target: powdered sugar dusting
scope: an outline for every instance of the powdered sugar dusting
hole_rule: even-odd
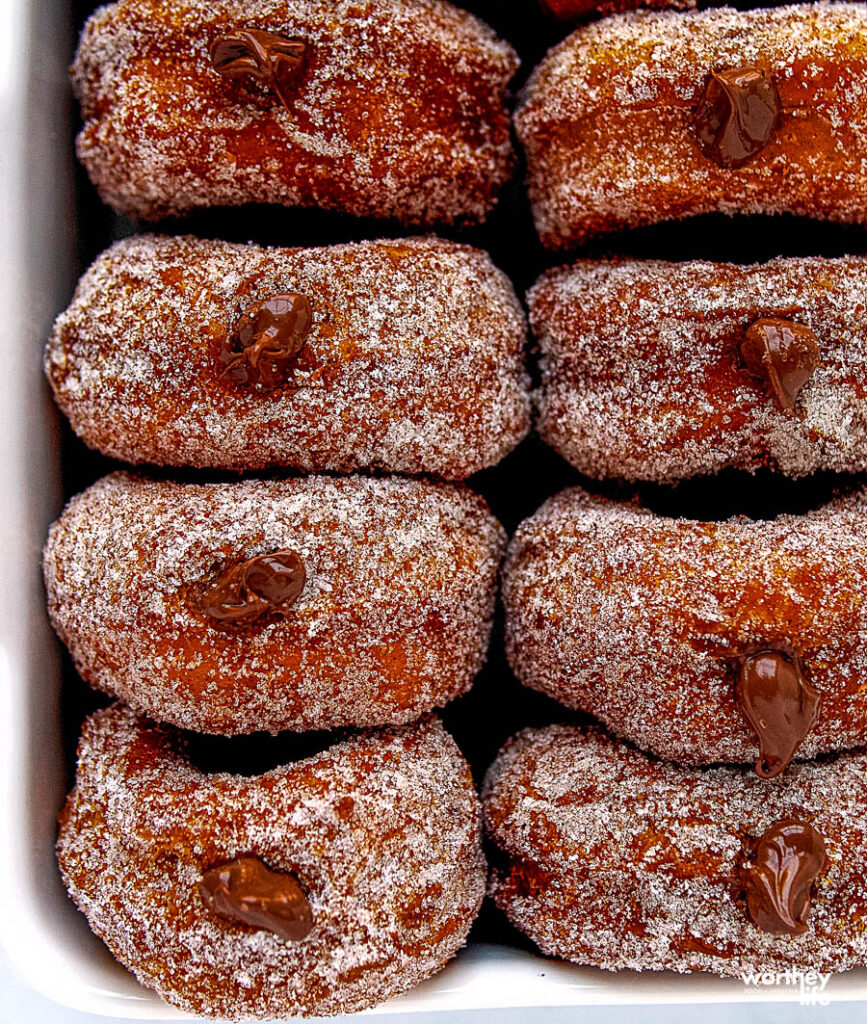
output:
[[[620,477],[667,482],[733,467],[752,471],[767,465],[796,478],[818,470],[861,472],[867,465],[867,258],[847,257],[839,259],[789,258],[754,266],[702,262],[668,263],[657,261],[579,262],[546,273],[528,294],[532,326],[541,350],[541,388],[537,394],[540,435],[581,471],[592,477]],[[738,349],[746,327],[762,316],[781,316],[809,326],[819,338],[821,364],[801,391],[795,418],[779,411],[765,383],[748,372]]]
[[[492,622],[498,570],[505,534],[480,497],[461,488],[402,479],[326,478],[189,485],[140,479],[120,472],[105,478],[72,501],[50,532],[44,559],[49,615],[84,679],[154,718],[199,731],[232,735],[259,730],[297,730],[407,722],[467,691],[484,661]],[[304,563],[308,579],[289,616],[242,629],[219,628],[199,610],[195,594],[228,566],[281,548],[296,551]]]
[[[370,468],[462,478],[501,459],[529,430],[529,381],[523,363],[526,323],[510,283],[482,251],[433,238],[389,240],[309,249],[274,249],[181,237],[145,235],[124,240],[103,253],[82,278],[70,308],[59,316],[46,355],[46,371],[62,408],[87,444],[132,463],[252,468],[283,464],[310,471]],[[297,389],[264,392],[240,388],[224,375],[218,352],[241,310],[281,290],[301,292],[311,299],[314,321],[300,368],[292,375]]]
[[[314,757],[250,778],[226,774],[204,775],[188,764],[174,734],[138,719],[119,703],[93,716],[85,726],[80,746],[77,782],[62,815],[57,855],[70,892],[92,927],[124,965],[164,998],[188,1012],[232,1020],[347,1013],[363,1009],[415,985],[439,969],[462,945],[484,895],[485,867],[480,845],[480,809],[468,768],[452,739],[434,718],[411,727],[353,738]],[[315,928],[304,941],[290,943],[267,931],[232,924],[209,912],[195,888],[207,869],[243,855],[260,857],[271,869],[296,875],[312,908]]]
[[[494,873],[490,891],[511,920],[548,954],[609,969],[705,971],[728,975],[793,967],[829,972],[861,967],[867,958],[867,838],[863,823],[867,794],[867,754],[845,755],[829,764],[798,764],[772,784],[751,774],[728,769],[683,769],[647,758],[593,728],[557,726],[524,732],[504,748],[487,777],[484,793],[486,820],[492,838],[509,855],[510,865]],[[815,884],[807,933],[797,937],[770,935],[752,924],[739,891],[737,868],[747,843],[785,816],[809,821],[824,838],[828,858]]]
[[[153,219],[195,207],[260,202],[323,207],[423,224],[483,219],[513,168],[504,93],[519,63],[514,51],[477,18],[441,0],[122,0],[96,11],[85,27],[72,72],[86,124],[78,139],[78,153],[103,197],[117,209]],[[269,90],[221,78],[210,66],[209,49],[215,38],[246,26],[306,41],[306,67],[289,92],[289,112]]]
[[[580,28],[551,51],[531,76],[516,115],[516,133],[527,150],[530,192],[537,227],[546,246],[571,248],[596,233],[713,211],[728,213],[792,213],[853,223],[867,222],[864,185],[867,171],[867,8],[855,3],[814,3],[747,11],[726,8],[696,12],[637,12],[615,16]],[[772,71],[783,105],[783,121],[766,149],[737,171],[719,167],[700,153],[692,126],[693,112],[709,72],[756,62]]]
[[[801,516],[783,515],[772,521],[755,522],[741,517],[715,523],[664,518],[641,508],[592,496],[576,488],[555,496],[517,530],[504,568],[503,597],[507,615],[506,640],[510,662],[522,682],[570,706],[592,712],[617,734],[662,757],[686,763],[755,762],[760,752],[735,699],[735,654],[777,645],[794,648],[803,658],[808,679],[821,696],[818,721],[797,751],[800,758],[867,744],[867,609],[862,598],[867,589],[867,490],[862,489]]]

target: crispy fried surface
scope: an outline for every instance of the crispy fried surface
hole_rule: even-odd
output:
[[[528,294],[532,326],[541,350],[542,387],[536,395],[541,436],[582,472],[596,478],[617,477],[665,482],[716,472],[728,467],[753,471],[766,465],[794,477],[820,470],[860,473],[867,466],[867,260],[856,256],[838,259],[782,258],[757,266],[696,262],[625,261],[613,262],[582,261],[546,273]],[[745,330],[756,318],[776,315],[812,327],[820,342],[821,364],[800,393],[795,417],[780,413],[765,382],[749,373],[738,350]]]
[[[411,480],[311,477],[295,480],[185,485],[141,479],[117,472],[73,499],[52,529],[43,556],[50,617],[84,679],[156,719],[199,731],[220,734],[392,724],[411,721],[467,691],[485,658],[493,613],[498,567],[505,537],[483,500],[466,489]],[[308,577],[303,591],[286,618],[273,617],[244,628],[218,625],[200,610],[197,595],[227,567],[284,548],[300,554]]]
[[[724,9],[696,12],[641,12],[615,16],[578,29],[548,54],[529,80],[516,116],[516,131],[527,152],[529,188],[537,227],[545,246],[571,248],[598,233],[715,211],[727,213],[791,213],[843,222],[867,223],[865,178],[867,101],[862,83],[867,75],[867,11],[862,4],[815,3],[749,11]],[[691,123],[708,73],[758,62],[772,70],[783,105],[782,123],[767,147],[739,170],[721,168],[700,153]]]
[[[286,465],[309,471],[369,468],[461,478],[499,461],[529,430],[529,382],[523,363],[525,320],[510,283],[482,251],[432,238],[374,242],[306,249],[271,249],[184,237],[139,236],[120,242],[101,255],[82,278],[70,308],[59,316],[46,355],[46,370],[60,405],[87,444],[129,462],[247,469]],[[240,387],[226,374],[218,352],[242,310],[276,292],[300,292],[311,300],[314,322],[289,388],[266,392]]]
[[[253,777],[201,773],[188,763],[174,733],[139,719],[118,703],[88,720],[80,743],[77,782],[63,812],[57,850],[61,869],[73,898],[112,953],[144,983],[187,1012],[232,1020],[347,1013],[361,1010],[413,986],[441,968],[463,944],[484,894],[485,868],[480,845],[481,814],[469,770],[452,739],[434,718],[406,728],[359,736],[308,759]],[[238,856],[256,856],[275,870],[295,874],[313,910],[314,930],[301,942],[285,942],[273,933],[231,923],[207,910],[196,888],[205,871]]]
[[[519,64],[514,51],[475,17],[439,0],[121,0],[95,12],[85,27],[71,75],[85,121],[77,151],[104,200],[118,210],[153,220],[196,207],[261,202],[322,207],[362,215],[396,218],[409,225],[483,220],[512,167],[508,112],[503,102],[506,86]],[[247,81],[224,79],[212,69],[208,49],[217,38],[240,28],[254,28],[306,41],[305,69],[288,93],[290,109],[284,109],[274,92]]]
[[[597,728],[554,726],[521,733],[506,746],[488,773],[483,794],[488,832],[505,855],[505,864],[494,872],[490,892],[509,918],[548,954],[608,969],[707,971],[727,975],[792,967],[827,972],[862,966],[867,956],[867,835],[863,826],[867,798],[867,757],[862,753],[842,755],[830,764],[799,764],[771,784],[750,773],[731,769],[686,769],[659,762],[618,743]],[[807,933],[797,937],[763,933],[750,920],[738,885],[737,866],[746,844],[779,819],[793,816],[811,823],[825,839],[827,861],[815,884]]]
[[[736,702],[734,654],[767,647],[790,646],[803,657],[808,679],[821,696],[818,721],[797,752],[800,758],[867,743],[867,702],[863,685],[867,670],[867,550],[867,491],[860,490],[805,515],[758,522],[739,517],[718,523],[666,518],[640,508],[592,496],[576,488],[557,495],[520,526],[510,546],[504,573],[503,597],[507,615],[506,641],[510,661],[521,682],[570,706],[591,712],[619,735],[660,756],[685,763],[750,762],[758,758],[758,745]]]

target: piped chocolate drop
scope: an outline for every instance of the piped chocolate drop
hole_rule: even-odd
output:
[[[250,387],[257,386],[265,390],[273,390],[290,383],[300,353],[305,344],[313,323],[311,303],[306,296],[295,293],[280,293],[250,305],[243,311],[222,343],[219,356],[227,374],[239,385]]]
[[[306,571],[300,556],[294,551],[283,549],[270,554],[259,556],[233,566],[221,573],[202,595],[199,604],[204,613],[220,622],[235,625],[249,625],[267,613],[287,614],[289,608],[302,593],[306,580]]]
[[[804,677],[800,662],[795,655],[789,655],[777,650],[764,650],[741,657],[736,688],[736,699],[759,741],[760,755],[754,770],[763,778],[772,778],[781,773],[791,761],[800,745],[815,723],[818,713],[820,697]]]
[[[203,900],[211,911],[229,921],[272,932],[287,941],[301,941],[313,928],[313,918],[310,905],[296,878],[288,873],[273,871],[255,857],[240,857],[206,872],[198,884],[198,890]]]
[[[758,154],[769,142],[781,119],[781,101],[774,80],[767,70],[751,65],[711,73],[708,77],[694,116],[694,126],[699,147],[704,155],[723,168],[738,168]]]
[[[812,886],[825,863],[825,844],[820,834],[808,823],[795,819],[783,819],[774,823],[748,851],[752,859],[743,869],[742,880],[749,913],[756,926],[765,932],[777,935],[799,935],[805,933],[811,908]]]
[[[221,76],[232,79],[249,77],[274,91],[285,108],[290,111],[289,90],[303,68],[307,47],[303,40],[289,38],[269,31],[254,29],[242,29],[222,36],[211,45],[210,58],[212,67]]]
[[[779,318],[761,318],[753,323],[745,332],[740,349],[745,364],[750,372],[765,380],[779,409],[787,415],[794,415],[798,394],[820,363],[820,351],[817,337],[808,326]]]

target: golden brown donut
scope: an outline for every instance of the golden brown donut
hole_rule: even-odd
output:
[[[453,740],[436,719],[339,742],[316,756],[251,777],[223,773],[206,775],[189,763],[177,734],[141,719],[117,703],[89,718],[80,743],[77,782],[61,815],[57,854],[67,887],[92,928],[122,964],[166,1000],[189,1013],[230,1020],[341,1014],[361,1010],[415,985],[443,967],[462,945],[483,898],[486,875],[480,840],[481,813],[469,770]],[[271,873],[272,891],[292,886],[295,917],[302,908],[307,923],[291,939],[274,930],[275,898],[252,900],[255,909],[271,914],[251,925],[226,915],[226,900],[216,911],[201,890],[210,873],[253,858]],[[251,892],[237,887],[228,890],[236,899]]]
[[[466,489],[412,480],[310,477],[295,480],[183,485],[116,473],[105,478],[71,501],[50,532],[44,556],[49,616],[84,679],[153,718],[202,732],[223,734],[405,723],[467,691],[484,660],[492,621],[498,568],[505,535],[481,498]]]
[[[529,189],[537,228],[545,246],[570,249],[599,233],[703,213],[790,213],[843,222],[867,223],[867,137],[860,127],[867,118],[867,101],[861,84],[867,69],[867,8],[857,3],[813,3],[747,11],[727,8],[696,12],[641,12],[618,15],[580,28],[552,50],[530,77],[516,115],[516,131],[527,153]],[[767,114],[743,131],[755,93],[775,91],[779,100],[767,98]],[[752,83],[724,78],[751,67]]]
[[[831,763],[798,764],[776,785],[730,768],[686,769],[657,761],[613,740],[599,729],[564,725],[523,732],[507,744],[488,773],[483,794],[487,829],[504,856],[489,885],[493,896],[512,922],[547,954],[607,969],[708,971],[727,976],[789,968],[835,973],[863,965],[867,956],[867,833],[863,822],[867,804],[867,754],[844,754]],[[792,857],[798,846],[773,840],[782,823],[795,821],[813,835],[815,857]],[[794,870],[788,875],[772,870],[774,853]],[[764,869],[768,888],[764,894],[755,868]],[[773,927],[782,929],[788,916],[790,930],[775,934]]]
[[[505,90],[519,63],[513,50],[480,21],[444,0],[120,0],[96,11],[84,28],[71,76],[85,123],[78,140],[78,154],[105,201],[120,211],[153,220],[199,207],[252,202],[321,207],[366,216],[390,217],[413,225],[482,221],[513,168]]]
[[[782,258],[754,266],[701,262],[669,263],[658,261],[582,261],[545,273],[528,294],[531,322],[542,354],[538,428],[543,438],[584,474],[597,478],[616,477],[664,482],[715,472],[727,467],[753,471],[767,465],[795,478],[821,469],[855,473],[867,469],[867,258],[847,257],[838,259]],[[781,346],[775,354],[786,365],[755,366],[744,357],[745,338],[756,323],[784,320],[791,330],[810,329],[818,347],[818,365],[792,360]],[[786,371],[800,382],[790,408],[776,384],[787,381]]]
[[[57,400],[87,444],[128,462],[247,469],[283,464],[309,471],[369,468],[463,478],[498,461],[520,441],[529,428],[528,378],[523,363],[525,320],[510,283],[482,251],[433,238],[380,241],[307,249],[272,249],[192,238],[145,235],[120,241],[97,259],[80,282],[71,306],[58,317],[46,355],[46,370]],[[263,306],[288,293],[296,303],[263,324]],[[243,340],[240,331],[252,314],[259,317]],[[283,337],[269,338],[268,332],[283,328]],[[307,317],[298,324],[298,303]]]
[[[805,758],[867,743],[867,602],[867,489],[861,489],[802,516],[782,515],[771,521],[752,521],[740,516],[720,523],[667,518],[639,507],[596,497],[574,487],[554,497],[520,526],[509,548],[503,577],[507,654],[519,680],[568,706],[593,713],[618,735],[663,758],[690,764],[772,761],[760,770],[773,775],[794,755]],[[763,732],[750,723],[758,707],[767,727]],[[764,686],[755,673],[773,669]],[[819,695],[818,709],[812,706],[811,689]],[[756,659],[768,651],[766,666]]]

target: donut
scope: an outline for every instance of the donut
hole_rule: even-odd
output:
[[[762,776],[779,775],[791,760],[867,744],[867,605],[862,598],[867,589],[867,489],[858,489],[806,514],[756,522],[739,516],[719,523],[667,518],[637,506],[593,496],[576,487],[555,496],[520,526],[509,548],[503,577],[507,653],[520,682],[570,707],[592,713],[619,736],[660,757],[689,765],[754,762]]]
[[[536,225],[544,246],[571,249],[596,234],[704,213],[790,213],[842,222],[867,223],[867,137],[859,127],[867,118],[867,100],[861,83],[867,68],[867,11],[861,3],[813,3],[747,11],[727,8],[696,12],[637,12],[614,16],[580,28],[549,52],[527,83],[514,119],[518,136],[526,151],[529,189]]]
[[[586,476],[666,482],[713,473],[728,467],[750,471],[767,466],[795,478],[820,470],[861,473],[867,466],[867,258],[847,257],[839,259],[781,258],[754,267],[705,262],[583,261],[545,273],[528,294],[531,322],[541,353],[541,386],[537,394],[539,432],[546,441]]]
[[[86,444],[127,462],[243,469],[283,465],[310,471],[350,472],[362,468],[463,478],[498,461],[529,431],[529,382],[523,363],[526,322],[510,283],[482,251],[433,238],[380,241],[306,249],[272,249],[214,241],[146,235],[126,239],[99,256],[81,280],[71,305],[57,320],[45,357],[46,371],[58,403]]]
[[[394,218],[407,225],[471,223],[483,220],[513,169],[509,114],[504,103],[506,88],[519,63],[515,52],[476,17],[440,0],[121,0],[98,9],[86,23],[72,69],[73,88],[81,104],[84,126],[77,140],[77,153],[101,195],[116,211],[154,220],[202,207],[262,203],[318,207],[357,215]]]
[[[484,660],[493,617],[498,566],[506,535],[481,498],[466,489],[412,480],[311,477],[281,481],[183,484],[114,473],[72,500],[50,532],[43,557],[49,616],[84,680],[154,719],[199,732],[224,735],[405,723],[467,691]]]
[[[117,703],[87,720],[80,743],[76,784],[61,814],[56,854],[71,897],[115,957],[144,984],[187,1013],[230,1020],[342,1014],[361,1010],[410,988],[442,968],[462,946],[484,895],[486,872],[481,846],[481,811],[468,767],[451,737],[434,717],[410,726],[355,736],[313,756],[252,777],[227,773],[205,774],[190,763],[178,733],[140,718]]]
[[[592,727],[557,725],[523,732],[505,746],[486,777],[483,793],[486,826],[498,850],[489,891],[510,920],[548,955],[607,969],[702,971],[731,976],[797,968],[830,973],[862,966],[867,958],[867,832],[863,823],[867,802],[867,754],[845,754],[828,763],[799,764],[774,786],[741,770],[683,768],[652,759]]]

